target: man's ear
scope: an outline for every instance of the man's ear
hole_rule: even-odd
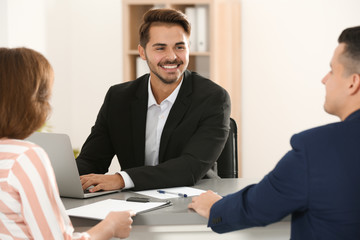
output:
[[[139,43],[138,47],[138,51],[140,56],[143,60],[146,60],[145,50]]]
[[[352,96],[353,95],[359,92],[360,90],[360,74],[356,73],[355,73],[350,76],[351,80],[350,78],[351,83],[350,81],[349,92]]]

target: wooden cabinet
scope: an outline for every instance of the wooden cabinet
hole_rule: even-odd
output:
[[[138,32],[142,19],[143,14],[148,10],[152,8],[172,8],[177,9],[185,13],[185,9],[191,7],[205,6],[207,10],[207,33],[206,38],[208,47],[206,51],[190,51],[189,70],[195,71],[204,76],[209,78],[226,89],[230,95],[232,103],[232,117],[237,121],[239,131],[241,128],[241,42],[240,36],[241,29],[241,21],[240,0],[123,0],[123,49],[124,57],[123,61],[124,81],[128,81],[136,79],[136,60],[139,55],[137,48],[139,41],[139,36]],[[197,34],[193,30],[191,34]],[[240,144],[240,133],[238,141]],[[239,158],[241,155],[241,151],[239,151]],[[241,148],[239,143],[238,150]]]

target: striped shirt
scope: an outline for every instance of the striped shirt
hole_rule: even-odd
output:
[[[66,213],[58,192],[55,176],[50,162],[46,153],[42,148],[32,143],[21,140],[0,139],[0,239],[44,239],[48,240],[53,239],[78,239],[85,240],[90,238],[87,233],[74,233],[74,229],[69,218]]]

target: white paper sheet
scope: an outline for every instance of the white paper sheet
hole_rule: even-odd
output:
[[[109,212],[114,211],[124,211],[131,210],[137,213],[157,208],[163,205],[167,205],[167,202],[149,202],[143,203],[137,202],[133,202],[122,200],[107,199],[105,200],[79,207],[66,210],[66,212],[69,216],[73,216],[93,219],[97,219],[101,220],[105,218]]]
[[[136,193],[160,199],[180,198],[181,197],[174,194],[167,194],[159,193],[158,190],[163,190],[167,192],[178,193],[186,194],[188,198],[189,197],[196,196],[201,194],[202,193],[206,191],[190,187],[175,187],[173,188],[166,188],[151,190],[140,191],[136,192]]]

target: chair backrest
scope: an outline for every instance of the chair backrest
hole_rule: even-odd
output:
[[[238,176],[238,162],[237,141],[237,125],[234,119],[230,118],[230,129],[228,138],[223,150],[220,156],[217,161],[216,167],[217,171],[215,170],[220,178],[237,178]]]

